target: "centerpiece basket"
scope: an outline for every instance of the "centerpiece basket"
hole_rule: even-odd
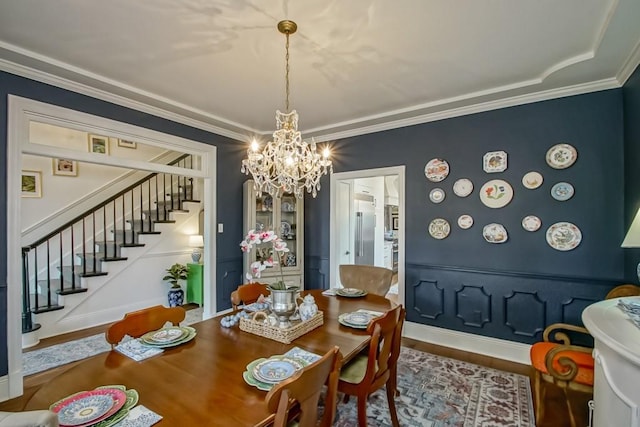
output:
[[[260,311],[255,313],[251,318],[240,318],[240,329],[247,332],[274,340],[282,343],[289,344],[295,339],[320,326],[323,324],[323,312],[319,311],[309,319],[305,321],[291,321],[291,326],[286,328],[282,328],[276,325],[270,325],[267,321],[267,313]]]

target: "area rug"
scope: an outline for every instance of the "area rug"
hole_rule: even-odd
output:
[[[535,427],[529,377],[484,367],[403,347],[398,363],[398,387],[401,395],[395,399],[400,425],[408,427]],[[93,336],[25,353],[23,357],[23,374],[28,375],[98,354],[111,349],[104,339],[104,333]],[[385,389],[381,389],[371,395],[367,403],[368,426],[373,427],[386,427],[391,425]],[[334,427],[357,427],[357,416],[356,399],[352,397],[348,403],[339,402]],[[200,320],[202,315],[195,310],[190,310],[183,324],[189,324]]]

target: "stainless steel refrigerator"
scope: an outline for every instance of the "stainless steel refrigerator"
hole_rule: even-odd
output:
[[[355,203],[354,202],[355,219],[355,244],[354,248],[355,252],[354,263],[358,265],[374,265],[374,248],[375,212],[374,197],[370,195],[358,193],[354,195]]]

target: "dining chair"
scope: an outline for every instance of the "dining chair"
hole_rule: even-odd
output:
[[[395,397],[399,396],[400,394],[397,384],[397,363],[401,349],[402,335],[402,331],[404,323],[406,316],[406,310],[401,305],[401,308],[396,329],[394,333],[393,340],[393,348],[392,353],[389,364],[390,364],[391,372],[390,381],[391,379],[391,388],[394,392]]]
[[[256,302],[261,295],[267,296],[269,295],[269,291],[266,284],[256,283],[250,283],[238,286],[236,290],[231,293],[231,302],[234,310],[236,311],[241,304],[250,304]]]
[[[352,288],[363,289],[370,293],[383,296],[387,294],[391,286],[393,271],[387,268],[368,265],[354,265],[344,264],[339,266],[339,271],[340,281],[345,288]]]
[[[292,376],[272,388],[265,397],[269,411],[275,414],[274,427],[296,426],[301,427],[330,427],[335,417],[337,394],[337,386],[342,357],[337,346],[336,346],[317,361],[305,367]],[[320,396],[325,384],[327,385],[324,402],[324,413],[318,424],[318,405]],[[293,421],[289,418],[292,413],[296,419]]]
[[[13,412],[0,412],[0,427],[59,427],[58,416],[55,412],[48,410],[31,410],[33,411]]]
[[[531,364],[534,369],[534,391],[536,406],[536,420],[540,421],[544,418],[545,407],[546,383],[553,384],[562,389],[564,393],[571,426],[576,427],[576,421],[566,392],[570,390],[588,393],[593,393],[594,369],[593,348],[583,345],[576,345],[571,341],[576,339],[579,335],[586,336],[591,340],[591,336],[586,328],[580,326],[562,323],[556,323],[546,327],[543,333],[543,341],[535,343],[530,347],[530,356]],[[630,284],[618,285],[609,291],[605,299],[640,295],[640,287]]]
[[[185,309],[181,307],[166,307],[158,305],[125,314],[123,319],[112,324],[106,331],[106,341],[114,347],[127,335],[133,338],[138,338],[148,332],[162,328],[167,322],[171,322],[176,327],[185,319],[186,313]]]
[[[342,367],[338,384],[338,391],[344,393],[346,402],[350,395],[357,396],[358,426],[367,427],[366,405],[368,396],[375,391],[386,386],[386,392],[392,425],[398,427],[399,425],[394,399],[397,391],[396,369],[391,366],[397,362],[400,345],[397,344],[396,333],[403,308],[399,305],[388,311],[382,316],[373,320],[367,327],[367,332],[371,337],[368,350],[361,353]]]

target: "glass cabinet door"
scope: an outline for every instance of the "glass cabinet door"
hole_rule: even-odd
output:
[[[286,268],[293,268],[297,267],[297,258],[298,246],[297,242],[298,212],[298,206],[296,198],[293,194],[285,193],[280,200],[280,218],[279,237],[286,242],[289,252],[284,253],[281,260],[282,266]]]

